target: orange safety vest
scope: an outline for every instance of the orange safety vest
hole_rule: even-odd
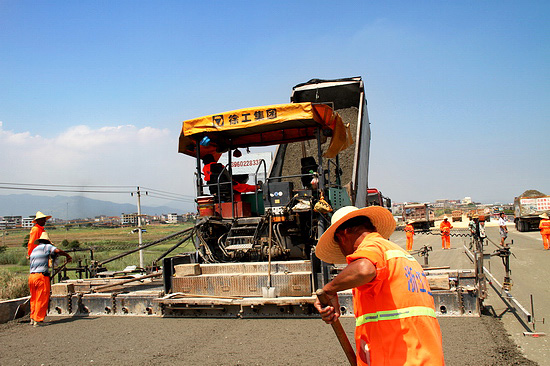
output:
[[[395,244],[385,239],[378,233],[369,233],[353,254],[347,256],[348,264],[360,258],[366,258],[373,263],[377,271],[376,278],[369,283],[353,289],[353,302],[356,321],[356,330],[355,335],[358,365],[421,365],[439,366],[444,365],[441,331],[435,315],[434,300],[425,275],[421,266],[412,256]]]
[[[28,250],[28,254],[30,257],[30,255],[36,246],[35,241],[39,239],[41,235],[45,230],[45,228],[37,224],[35,224],[32,228],[30,232],[28,244],[27,246]]]
[[[542,235],[550,235],[550,220],[548,219],[541,219],[539,224],[539,228]]]
[[[404,229],[405,232],[407,237],[412,237],[414,234],[414,228],[411,224],[407,224]]]
[[[207,182],[211,180],[211,165],[216,163],[214,162],[207,164],[203,167],[204,179]]]
[[[444,236],[449,236],[450,234],[450,229],[453,227],[449,221],[442,221],[440,225],[440,230]]]

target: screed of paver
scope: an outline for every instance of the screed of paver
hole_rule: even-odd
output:
[[[32,328],[26,319],[8,323],[0,326],[0,365],[131,365],[136,366],[165,365],[347,365],[347,361],[331,328],[318,319],[190,319],[129,317],[61,318],[55,317],[44,327]],[[523,357],[515,344],[510,341],[499,320],[484,314],[481,318],[439,318],[442,330],[446,365],[454,366],[538,365]],[[353,318],[343,318],[342,323],[351,340],[353,336],[354,324]]]

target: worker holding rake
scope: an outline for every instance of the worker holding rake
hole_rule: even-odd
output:
[[[48,261],[51,255],[62,255],[66,257],[68,263],[72,260],[71,256],[62,250],[52,245],[47,233],[43,232],[40,237],[35,243],[35,247],[30,255],[30,266],[29,287],[31,295],[30,302],[30,311],[31,325],[37,327],[43,324],[43,320],[47,314],[51,287]]]
[[[440,366],[444,364],[440,327],[435,315],[434,301],[425,275],[419,263],[403,249],[388,240],[396,225],[392,214],[385,208],[376,205],[363,208],[348,206],[340,209],[333,214],[330,226],[320,238],[316,247],[316,256],[327,263],[348,263],[347,267],[322,289],[328,297],[330,305],[324,307],[318,299],[315,306],[326,323],[331,324],[336,323],[340,315],[340,309],[337,292],[352,288],[354,309],[356,320],[355,339],[358,365],[427,365]]]

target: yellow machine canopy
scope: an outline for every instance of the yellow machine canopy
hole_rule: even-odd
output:
[[[332,136],[330,144],[324,156],[332,159],[341,151],[350,146],[353,142],[349,129],[349,125],[344,125],[341,117],[328,106],[323,104],[303,103],[291,103],[242,109],[202,117],[185,121],[179,138],[179,152],[196,157],[197,143],[203,142],[200,147],[200,156],[211,154],[216,157],[230,148],[242,148],[256,146],[267,146],[307,140],[315,138],[317,129],[321,128],[324,134]]]

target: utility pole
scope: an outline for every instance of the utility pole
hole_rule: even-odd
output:
[[[137,207],[138,213],[137,217],[138,227],[138,247],[141,248],[142,244],[142,239],[141,210],[141,205],[140,201],[141,193],[140,188],[138,185],[136,193],[137,197]],[[139,250],[139,262],[140,268],[144,268],[144,254],[143,250]],[[149,192],[145,192],[146,196]],[[133,195],[133,192],[130,194]]]
[[[141,218],[141,210],[140,197],[141,195],[140,188],[138,185],[137,190],[137,200],[138,218],[137,216],[138,224],[138,240],[139,246],[141,249],[142,243],[142,239]],[[144,268],[144,255],[143,250],[139,250],[139,258],[140,268]]]

